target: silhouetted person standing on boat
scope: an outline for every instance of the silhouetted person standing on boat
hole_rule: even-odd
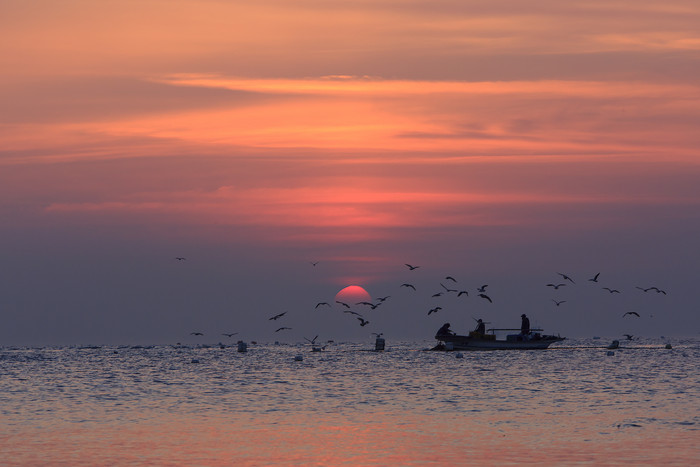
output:
[[[526,314],[522,314],[521,316],[522,320],[521,327],[521,335],[526,336],[530,334],[530,322]]]
[[[483,319],[478,319],[476,329],[475,327],[474,332],[482,336],[485,334],[485,323],[481,320]]]

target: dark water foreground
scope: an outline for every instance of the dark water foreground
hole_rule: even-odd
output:
[[[393,343],[388,339],[385,353],[370,352],[371,344],[334,344],[322,352],[310,352],[308,346],[252,345],[244,355],[234,348],[142,347],[39,348],[23,349],[0,348],[0,465],[323,465],[580,465],[700,465],[700,340],[672,340],[670,350],[659,340],[625,342],[611,357],[603,347],[608,341],[574,340],[545,351],[500,351],[478,352],[423,352],[435,342]]]

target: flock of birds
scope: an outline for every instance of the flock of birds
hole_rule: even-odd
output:
[[[457,297],[469,297],[469,290],[462,288],[454,288],[458,282],[454,277],[447,275],[439,284],[442,289],[432,294],[431,298],[436,298],[451,294]],[[343,313],[354,316],[362,328],[371,323],[363,313],[353,310],[351,304],[336,299],[335,303],[341,307]],[[562,280],[548,283],[545,285],[557,291],[564,287],[576,284],[573,278],[569,275],[557,272]],[[376,302],[362,301],[355,303],[355,306],[361,306],[374,311],[392,297],[388,295],[376,298]],[[493,300],[487,293],[488,283],[473,289],[473,295],[491,304]],[[666,291],[655,286],[647,287],[635,287],[645,293],[653,292],[658,294],[667,295]],[[414,283],[404,282],[398,287],[415,292],[419,290]],[[276,321],[287,316],[287,311],[273,315],[267,319],[270,321]],[[435,314],[443,310],[443,306],[434,306],[427,311],[428,316]],[[315,304],[315,309],[324,307],[333,308],[332,304],[326,301],[320,301]],[[611,294],[621,294],[620,290],[606,286],[600,288]],[[628,316],[640,318],[640,314],[635,311],[627,311],[622,316],[623,318]],[[280,326],[274,329],[275,333],[294,329],[288,326]],[[558,307],[567,302],[567,300],[559,300],[552,298],[552,302]],[[588,282],[599,283],[600,273],[596,273]],[[409,271],[415,271],[421,266],[405,263]],[[221,335],[231,338],[239,333],[236,332],[222,333]],[[202,332],[195,331],[189,334],[196,336],[204,336]],[[186,257],[174,257],[179,261],[185,261]],[[315,267],[320,263],[313,260],[310,264]],[[624,334],[628,339],[632,339],[632,335]],[[315,338],[309,341],[315,345]]]

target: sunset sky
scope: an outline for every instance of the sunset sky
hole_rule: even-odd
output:
[[[0,0],[0,328],[0,345],[210,342],[224,341],[223,332],[239,332],[235,339],[296,342],[308,337],[370,341],[372,332],[383,332],[388,339],[431,338],[444,321],[466,332],[480,316],[497,327],[518,327],[523,311],[548,332],[570,336],[697,336],[700,331],[700,303],[696,295],[700,266],[700,3],[691,0],[598,2],[430,0],[89,1]],[[374,311],[352,304],[371,324],[363,327],[333,299],[347,285],[362,285],[373,297],[392,296]],[[545,284],[561,282],[561,272],[577,281],[556,291]],[[493,304],[479,298],[476,288],[486,283]],[[445,292],[441,284],[470,292],[468,297]],[[640,291],[655,285],[667,294]],[[428,317],[427,311],[437,304],[444,309]],[[286,311],[288,315],[273,322],[268,317]],[[621,315],[636,310],[640,319]]]

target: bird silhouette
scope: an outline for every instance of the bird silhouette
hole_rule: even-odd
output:
[[[439,297],[443,295],[443,292],[440,292],[433,294],[432,297]]]
[[[623,334],[627,339],[628,340],[633,340],[633,338],[634,336],[630,334]]]
[[[598,282],[598,278],[600,274],[600,272],[596,274],[595,275],[593,278],[587,279],[590,281],[594,282]]]
[[[234,333],[222,333],[222,335],[229,337],[229,338],[233,336],[238,334],[238,332]]]
[[[666,292],[664,290],[660,289],[657,287],[650,287],[649,290],[654,290],[658,293],[662,293],[662,294],[666,295]]]
[[[328,303],[326,302],[320,302],[316,304],[315,308],[318,308],[320,306],[330,306],[328,307],[332,306]]]
[[[337,301],[336,299],[336,303],[337,303],[347,308],[350,308],[350,304],[349,306],[348,304],[341,301]]]
[[[352,314],[358,316],[363,316],[359,313],[351,310],[343,310],[344,313]]]
[[[451,289],[445,286],[444,284],[440,283],[441,286],[448,292],[457,292],[459,291],[455,289]]]
[[[616,289],[612,289],[607,287],[603,287],[601,288],[608,291],[612,294],[613,293],[620,293],[620,291]]]
[[[193,335],[198,336],[203,336],[203,333],[199,332],[192,332],[189,334]]]
[[[492,299],[487,295],[483,293],[480,293],[478,296],[487,300],[491,303],[493,303]]]
[[[458,292],[458,296],[460,296],[464,294],[466,294],[468,297],[468,291],[464,290]]]
[[[407,283],[405,283],[400,286],[401,287],[403,287],[412,288],[415,292],[416,288],[414,285]]]
[[[186,260],[186,258],[184,257],[175,257],[176,260],[181,261]]]
[[[557,301],[553,299],[551,300],[557,305],[555,306],[559,306],[561,304],[566,302],[565,300],[561,301]]]
[[[644,288],[642,287],[636,286],[637,289],[641,290],[646,293],[647,292],[650,290],[655,289],[652,287],[648,288]]]
[[[438,306],[434,308],[433,308],[428,311],[428,315],[435,313],[441,310],[443,308]]]
[[[319,262],[320,261],[311,261],[310,264],[311,264],[315,267]]]
[[[281,327],[277,329],[274,331],[277,332],[284,330],[290,330],[293,328],[289,327]]]
[[[356,318],[360,321],[360,326],[363,327],[370,323],[366,320],[361,317]]]
[[[556,290],[560,288],[558,287],[565,286],[567,285],[563,283],[555,284],[550,284],[552,283],[546,285],[552,287]]]
[[[414,270],[420,267],[421,266],[414,266],[407,263],[404,264],[410,269],[408,270]]]
[[[639,317],[641,316],[636,312],[632,311],[633,312],[627,312],[622,315],[623,317],[627,315],[633,315]]]
[[[488,286],[488,284],[484,285],[481,285],[483,286],[477,288],[477,291],[481,293],[485,293]]]
[[[286,312],[283,312],[274,316],[270,317],[269,320],[276,320],[280,318],[286,314],[288,312],[284,311]]]
[[[446,276],[445,278],[446,280],[450,280],[456,283],[457,282],[456,279],[455,279],[451,276]]]
[[[390,296],[387,296],[383,297],[378,297],[377,300],[381,302],[383,302],[389,298],[390,298]]]
[[[572,278],[565,274],[561,273],[556,273],[558,274],[564,279],[569,281],[573,283],[575,283]]]

